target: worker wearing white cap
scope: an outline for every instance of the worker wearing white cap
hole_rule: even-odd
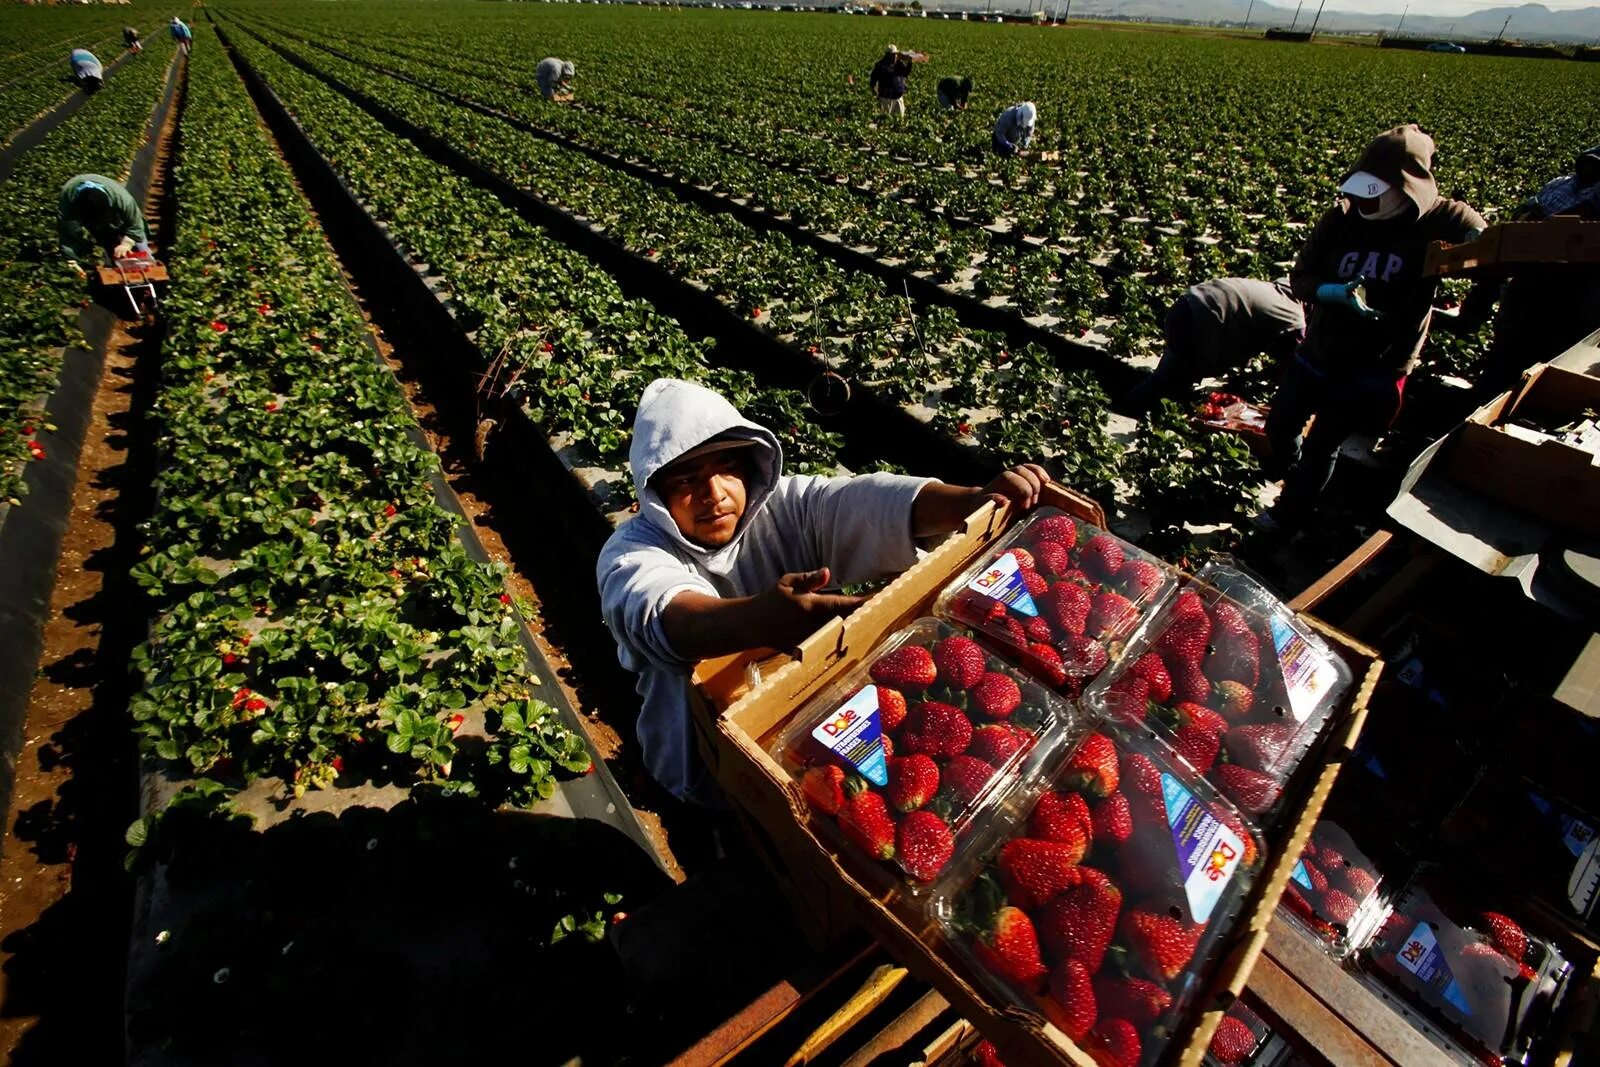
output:
[[[1351,434],[1384,431],[1397,415],[1407,377],[1418,363],[1429,329],[1439,279],[1422,275],[1425,252],[1432,241],[1458,243],[1475,237],[1487,224],[1470,205],[1441,197],[1431,170],[1435,148],[1431,137],[1414,124],[1390,129],[1370,143],[1358,163],[1340,182],[1341,199],[1322,216],[1291,270],[1291,290],[1309,309],[1306,338],[1287,367],[1265,427],[1272,452],[1267,471],[1287,476],[1279,503],[1257,521],[1263,527],[1294,528],[1306,520],[1333,472],[1340,446]],[[1317,417],[1311,433],[1302,440],[1302,430],[1313,414]]]
[[[575,66],[570,62],[554,57],[547,57],[538,64],[535,71],[535,79],[544,98],[553,102],[564,102],[573,98],[569,83],[575,74]]]
[[[884,54],[872,69],[869,82],[879,110],[890,117],[902,117],[906,114],[905,99],[907,84],[914,63],[925,62],[930,58],[927,54],[913,51],[900,51],[895,44],[889,44]]]

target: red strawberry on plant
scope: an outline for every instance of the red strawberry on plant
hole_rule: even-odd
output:
[[[1358,902],[1340,889],[1329,889],[1323,896],[1323,912],[1332,923],[1346,928],[1354,918],[1359,907]]]
[[[1109,796],[1117,787],[1119,780],[1118,754],[1112,739],[1096,731],[1086,736],[1064,765],[1063,782],[1069,787],[1100,797]]]
[[[965,751],[971,741],[973,729],[971,722],[959,709],[940,702],[928,701],[917,705],[908,713],[901,735],[902,747],[909,753],[920,753],[941,758],[953,757]]]
[[[1041,958],[1038,936],[1033,924],[1025,912],[1015,907],[1003,906],[995,913],[991,926],[975,943],[975,951],[979,958],[990,970],[1030,990],[1037,990],[1049,974]]]
[[[880,686],[877,690],[880,725],[883,731],[897,730],[904,721],[908,710],[906,698],[896,690]]]
[[[905,645],[879,658],[869,669],[869,673],[874,682],[897,689],[919,692],[934,684],[939,675],[931,651],[918,645]]]
[[[938,792],[941,780],[938,766],[931,757],[919,753],[887,760],[889,780],[885,793],[888,803],[902,813],[914,811],[926,805]]]
[[[943,776],[946,789],[963,805],[970,805],[988,786],[996,774],[996,767],[971,755],[957,755],[944,765]]]
[[[1093,979],[1093,987],[1099,1009],[1107,1017],[1124,1018],[1141,1027],[1152,1025],[1171,1007],[1172,999],[1166,988],[1141,978],[1115,976],[1105,969]]]
[[[838,818],[840,828],[848,838],[870,855],[883,859],[891,859],[895,853],[896,827],[882,794],[867,789],[848,798],[840,810]]]
[[[1116,539],[1109,534],[1102,533],[1094,536],[1083,546],[1078,557],[1078,566],[1094,579],[1103,582],[1110,581],[1121,569],[1125,561],[1123,549]]]
[[[1159,703],[1164,703],[1172,697],[1172,684],[1171,677],[1166,665],[1158,653],[1152,651],[1145,653],[1128,668],[1126,677],[1139,677],[1147,683],[1149,697]]]
[[[1041,597],[1038,604],[1039,609],[1052,625],[1065,632],[1075,634],[1084,634],[1092,605],[1091,595],[1082,587],[1070,582],[1057,582]]]
[[[1051,1013],[1051,1018],[1066,1035],[1075,1042],[1082,1041],[1097,1020],[1097,1009],[1090,973],[1079,959],[1066,959],[1051,972],[1048,984],[1048,993],[1056,1010]]]
[[[1042,642],[1028,645],[1023,655],[1024,666],[1050,685],[1058,688],[1067,682],[1068,675],[1060,654],[1051,646]]]
[[[1070,551],[1077,543],[1077,527],[1070,518],[1060,515],[1053,515],[1038,519],[1029,529],[1028,535],[1035,546],[1047,542],[1059,543],[1062,549]]]
[[[967,754],[995,767],[1005,766],[1016,756],[1028,750],[1032,743],[1032,737],[1027,731],[1008,723],[990,723],[976,728]]]
[[[1081,793],[1062,793],[1051,790],[1041,794],[1029,818],[1028,831],[1030,836],[1039,839],[1071,843],[1077,841],[1090,842],[1093,833],[1091,809]]]
[[[1154,979],[1169,981],[1181,974],[1193,957],[1203,927],[1183,922],[1162,911],[1135,909],[1124,915],[1119,926],[1119,934]]]
[[[1047,576],[1059,577],[1071,569],[1071,562],[1067,549],[1058,542],[1046,541],[1036,544],[1035,551],[1038,570]]]
[[[1210,770],[1215,763],[1220,750],[1221,738],[1215,731],[1196,725],[1185,725],[1179,727],[1174,737],[1174,748],[1189,764],[1202,774]]]
[[[1247,714],[1254,704],[1254,691],[1242,682],[1230,679],[1214,682],[1212,694],[1219,710],[1230,718],[1237,719]]]
[[[1103,591],[1093,597],[1091,609],[1086,626],[1086,631],[1109,641],[1121,640],[1130,633],[1138,620],[1138,612],[1133,603],[1119,593]]]
[[[827,814],[836,816],[845,802],[846,776],[844,770],[836,764],[809,768],[802,777],[801,784],[802,792],[810,805]]]
[[[1223,764],[1214,772],[1223,791],[1243,810],[1251,814],[1261,814],[1269,810],[1276,802],[1281,792],[1281,786],[1277,780],[1266,774],[1235,764]]]
[[[974,710],[986,718],[993,720],[1001,720],[1009,718],[1023,700],[1019,684],[1010,676],[996,672],[988,672],[971,689],[971,704]]]
[[[908,813],[900,823],[896,837],[898,856],[903,867],[912,877],[922,881],[930,881],[945,867],[954,851],[954,837],[950,827],[937,815],[925,809]]]
[[[1038,931],[1052,960],[1073,958],[1081,961],[1091,974],[1098,971],[1115,932],[1122,899],[1121,891],[1098,869],[1080,866],[1076,868],[1078,883],[1066,889],[1040,911]]]
[[[1116,847],[1127,841],[1133,831],[1132,815],[1128,798],[1122,792],[1113,792],[1110,796],[1095,803],[1091,808],[1093,839]]]
[[[1132,1024],[1124,1019],[1102,1019],[1088,1034],[1083,1043],[1084,1050],[1102,1067],[1138,1067],[1142,1051],[1142,1047],[1138,1033]]]
[[[977,684],[987,672],[986,658],[980,646],[970,638],[963,636],[951,636],[940,641],[934,646],[933,655],[939,677],[954,688],[965,689]]]
[[[1241,1020],[1231,1015],[1224,1015],[1209,1045],[1210,1054],[1225,1067],[1238,1067],[1255,1051],[1256,1041],[1254,1032]]]
[[[1081,838],[1075,843],[1019,838],[1008,841],[999,851],[995,862],[1010,901],[1030,911],[1054,899],[1066,890],[1080,883],[1082,878],[1078,866],[1086,850],[1086,842]]]

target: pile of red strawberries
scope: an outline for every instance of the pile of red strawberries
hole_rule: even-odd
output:
[[[1107,533],[1095,533],[1079,545],[1079,528],[1070,517],[1053,514],[1032,522],[1022,534],[1022,544],[1007,551],[1019,562],[1019,573],[1039,613],[1031,616],[977,591],[965,589],[952,598],[949,610],[956,619],[987,634],[1013,651],[1016,660],[1044,681],[1074,698],[1108,665],[1113,646],[1127,638],[1138,625],[1142,612],[1171,580],[1167,571],[1147,558],[1130,558],[1122,541]]]
[[[914,880],[930,881],[946,866],[955,848],[955,828],[983,795],[1003,779],[1032,747],[1038,732],[1048,725],[1043,693],[991,658],[977,642],[966,636],[950,635],[930,644],[907,643],[877,658],[868,671],[878,693],[878,709],[888,767],[888,785],[881,790],[831,761],[810,768],[802,777],[802,791],[813,807],[835,818],[844,835],[873,857],[895,860]]]
[[[1150,756],[1125,746],[1106,731],[1089,734],[1062,767],[1015,836],[997,848],[988,867],[955,900],[954,923],[980,962],[1014,987],[1031,995],[1056,1025],[1105,1067],[1137,1067],[1146,1044],[1169,1027],[1174,986],[1190,967],[1206,927],[1192,922],[1163,800],[1161,769]],[[1236,813],[1219,803],[1212,812],[1239,835],[1246,846],[1240,869],[1252,868],[1260,859],[1257,843]]]
[[[1367,861],[1347,844],[1347,836],[1340,832],[1337,836],[1320,823],[1302,852],[1299,868],[1311,884],[1309,889],[1296,877],[1288,883],[1281,906],[1287,908],[1326,938],[1332,940],[1345,938],[1352,922],[1363,905],[1377,890],[1379,880]]]

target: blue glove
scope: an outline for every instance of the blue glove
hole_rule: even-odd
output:
[[[1365,278],[1360,277],[1348,283],[1326,283],[1318,287],[1315,294],[1318,301],[1327,304],[1341,306],[1364,318],[1377,319],[1382,318],[1382,313],[1371,308],[1363,301],[1358,291],[1365,283]]]

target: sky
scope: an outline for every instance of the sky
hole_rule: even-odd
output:
[[[1463,16],[1486,8],[1518,6],[1522,0],[1410,0],[1411,13],[1441,16]],[[1406,7],[1406,0],[1328,0],[1328,6],[1333,9],[1369,14],[1380,13],[1393,13],[1397,15]],[[1600,0],[1537,0],[1544,6],[1553,10],[1574,10],[1600,5]],[[1286,0],[1275,0],[1281,5]]]

